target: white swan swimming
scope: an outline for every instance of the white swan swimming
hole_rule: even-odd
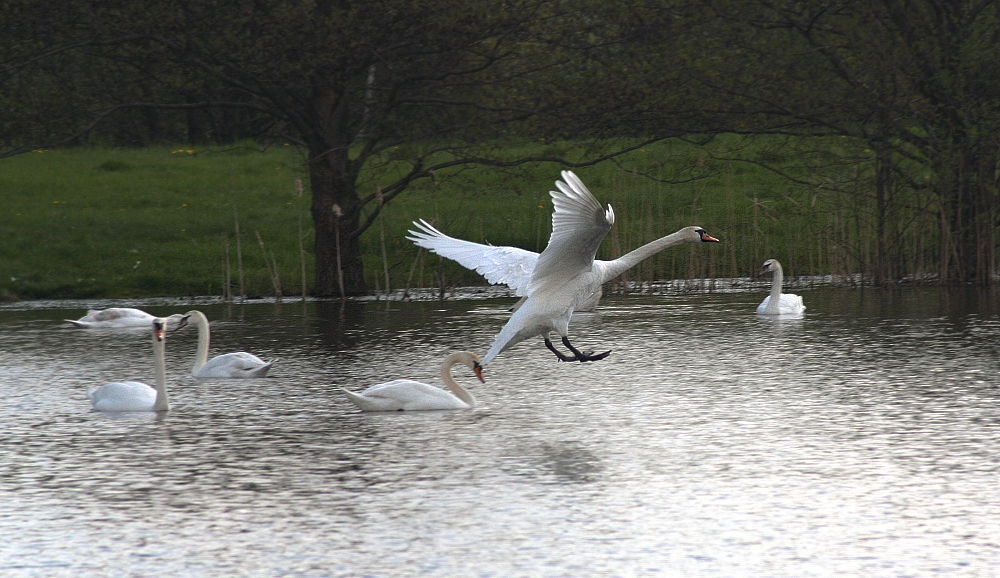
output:
[[[156,373],[155,389],[144,383],[131,381],[111,383],[91,389],[86,393],[96,411],[109,412],[132,412],[165,411],[170,409],[166,388],[165,367],[165,319],[155,318],[151,323],[153,335],[153,345]]]
[[[539,254],[515,247],[480,244],[451,237],[438,230],[424,220],[412,222],[420,231],[409,230],[408,240],[443,257],[454,260],[463,266],[476,271],[482,275],[492,284],[506,284],[521,300],[510,309],[515,312],[526,300],[528,288]],[[671,246],[682,242],[717,241],[698,227],[687,227],[674,233],[651,242],[613,261],[593,260],[593,268],[602,272],[603,284],[649,257]],[[596,307],[602,295],[602,290],[599,284],[593,294],[577,306],[573,311],[591,311]]]
[[[781,293],[783,278],[783,271],[779,262],[774,259],[769,259],[763,263],[758,275],[759,276],[771,273],[773,277],[771,292],[757,308],[756,313],[763,315],[801,315],[806,308],[803,303],[802,297],[798,295]]]
[[[543,336],[545,345],[562,361],[594,361],[605,358],[611,351],[595,355],[577,350],[568,340],[568,325],[573,312],[593,302],[595,295],[599,298],[602,285],[646,258],[666,248],[681,243],[718,242],[700,227],[690,226],[645,245],[613,261],[594,261],[597,249],[614,222],[614,212],[609,204],[606,211],[574,173],[562,171],[563,180],[555,183],[559,190],[550,192],[553,201],[552,232],[547,246],[537,258],[523,293],[527,297],[495,338],[493,345],[483,358],[484,365],[515,344],[537,335]],[[562,338],[562,342],[574,355],[567,356],[555,349],[548,337],[549,332],[557,332]]]
[[[246,352],[238,352],[219,355],[209,360],[208,356],[210,340],[210,326],[207,317],[201,312],[197,310],[191,310],[184,315],[178,329],[185,326],[190,322],[197,326],[198,332],[198,341],[197,352],[192,372],[193,376],[199,378],[254,378],[265,377],[274,360],[266,362],[254,355]]]
[[[77,320],[65,320],[80,328],[112,329],[133,328],[148,328],[156,316],[134,308],[109,308],[102,310],[89,310],[85,316]],[[179,325],[183,316],[178,313],[165,318],[167,325],[167,329],[173,330]]]
[[[449,391],[420,382],[407,379],[395,380],[370,387],[359,394],[341,388],[362,411],[434,410],[467,409],[474,407],[476,401],[469,392],[456,382],[451,371],[452,366],[461,363],[472,369],[479,380],[484,382],[479,356],[470,352],[457,352],[446,357],[441,367],[441,377]]]

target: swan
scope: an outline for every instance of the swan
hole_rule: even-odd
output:
[[[469,352],[457,352],[446,357],[441,367],[441,377],[449,391],[420,382],[407,379],[401,379],[375,385],[357,394],[341,388],[362,411],[380,411],[470,409],[475,406],[475,400],[469,392],[456,382],[451,371],[452,366],[461,363],[472,369],[479,380],[484,383],[480,359],[476,354]]]
[[[774,274],[770,293],[757,308],[756,313],[763,315],[801,315],[806,308],[803,303],[801,296],[793,294],[785,294],[781,293],[783,278],[783,271],[779,262],[774,259],[769,259],[763,263],[758,275],[759,277],[768,273]]]
[[[88,314],[77,320],[65,320],[80,328],[148,328],[155,318],[154,316],[141,310],[133,308],[109,308],[102,310],[88,310]],[[179,314],[174,314],[166,318],[167,328],[173,330],[179,325],[183,316]]]
[[[422,219],[412,223],[419,231],[410,230],[408,240],[443,257],[454,260],[464,267],[475,270],[482,275],[492,284],[506,284],[520,299],[510,310],[517,311],[527,299],[527,288],[539,254],[515,247],[481,244],[450,237]],[[687,227],[675,233],[654,241],[612,261],[594,260],[593,267],[598,270],[614,271],[611,277],[604,278],[602,284],[647,258],[679,242],[717,241],[698,227]],[[595,309],[602,295],[602,289],[599,285],[592,295],[581,303],[574,311],[591,311]],[[692,232],[700,234],[697,240],[692,236]],[[688,238],[677,240],[680,235]]]
[[[165,331],[166,321],[161,318],[155,318],[152,322],[153,343],[156,377],[156,387],[154,388],[144,383],[134,381],[109,383],[100,387],[92,388],[88,391],[87,395],[96,411],[109,412],[132,412],[165,411],[169,410],[165,373]]]
[[[250,378],[265,377],[274,360],[265,362],[256,356],[246,352],[237,352],[220,355],[208,360],[210,336],[210,326],[207,317],[201,312],[197,310],[192,310],[183,315],[178,329],[184,327],[190,322],[197,326],[198,332],[198,341],[197,352],[192,372],[193,376],[199,378]]]
[[[570,171],[562,171],[562,181],[556,181],[557,191],[549,191],[553,201],[552,231],[547,247],[538,255],[528,281],[524,286],[525,298],[498,335],[483,359],[484,366],[500,353],[520,342],[537,335],[543,336],[544,344],[562,361],[596,361],[607,356],[610,351],[595,355],[577,350],[568,340],[568,325],[573,312],[599,299],[602,285],[650,256],[671,246],[681,243],[719,242],[701,227],[690,226],[642,246],[613,261],[595,260],[596,251],[614,222],[614,211],[609,204],[606,211],[575,174]],[[548,338],[550,332],[559,333],[563,343],[574,355],[568,356],[558,351]]]

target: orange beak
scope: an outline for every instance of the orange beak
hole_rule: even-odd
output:
[[[483,375],[482,366],[477,363],[474,367],[474,371],[479,380],[483,383],[485,383],[485,381]]]
[[[701,236],[701,241],[704,242],[719,242],[719,240],[718,239],[711,236],[706,233],[702,233]]]
[[[154,323],[154,336],[157,341],[163,341],[165,333],[164,325],[159,323]]]

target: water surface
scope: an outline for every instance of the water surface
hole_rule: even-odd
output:
[[[512,298],[395,303],[307,303],[198,306],[213,320],[212,354],[243,349],[278,361],[267,380],[199,380],[189,377],[196,339],[194,330],[168,336],[168,381],[173,409],[164,415],[92,413],[85,390],[111,380],[154,379],[147,333],[74,330],[61,319],[80,317],[89,303],[17,304],[0,309],[0,569],[4,576],[151,575],[716,576],[993,576],[1000,565],[1000,353],[996,295],[968,290],[826,290],[800,291],[809,309],[801,320],[767,320],[753,314],[762,293],[606,297],[597,313],[575,318],[570,335],[579,348],[614,351],[597,364],[561,363],[537,341],[522,343],[487,366],[485,386],[457,369],[480,403],[470,411],[362,414],[341,393],[402,376],[437,383],[438,363],[448,353],[462,349],[484,352],[507,317]],[[191,304],[152,302],[144,307],[154,314],[185,312]]]

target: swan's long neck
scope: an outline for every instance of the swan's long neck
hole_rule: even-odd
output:
[[[687,241],[686,231],[681,230],[651,242],[636,249],[616,259],[606,263],[603,274],[602,284],[607,282],[651,256],[667,248]]]
[[[154,346],[156,396],[153,408],[153,411],[164,411],[169,410],[169,402],[166,387],[165,348],[165,337],[159,340],[154,337],[153,348]]]
[[[772,285],[770,295],[770,304],[776,304],[779,302],[783,281],[783,271],[780,263],[775,262],[774,267]]]
[[[197,352],[192,372],[197,372],[207,363],[210,343],[210,326],[206,317],[199,312],[194,312],[192,316],[198,329],[198,339]]]
[[[461,361],[460,358],[461,354],[451,354],[445,360],[441,368],[441,377],[450,392],[467,404],[471,407],[475,405],[475,400],[473,396],[455,380],[451,370],[452,367]]]

